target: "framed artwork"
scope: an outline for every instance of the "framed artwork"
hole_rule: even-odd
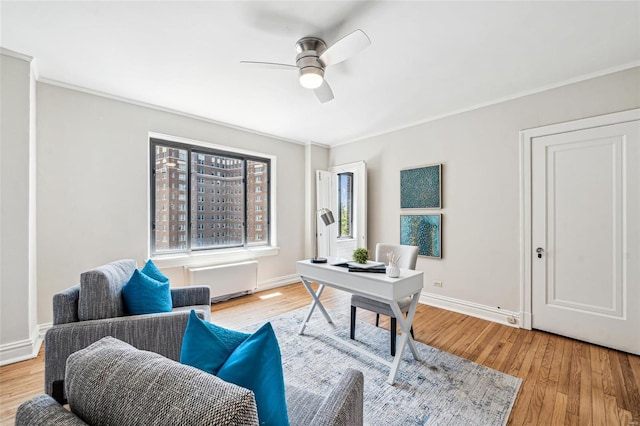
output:
[[[442,218],[442,214],[427,214],[423,215],[400,215],[400,244],[405,245],[413,245],[419,247],[419,256],[438,258],[442,258],[441,249],[441,240]]]
[[[401,206],[402,209],[426,209],[431,208],[438,209],[442,207],[442,202],[441,177],[442,164],[435,164],[400,170],[400,180]]]

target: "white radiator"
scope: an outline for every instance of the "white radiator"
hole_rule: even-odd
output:
[[[238,295],[255,291],[257,288],[257,261],[247,261],[238,263],[192,268],[187,267],[185,271],[189,285],[208,285],[211,289],[211,297],[212,301],[216,301],[225,300]]]

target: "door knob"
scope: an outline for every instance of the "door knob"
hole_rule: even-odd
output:
[[[537,256],[538,258],[542,258],[542,253],[544,253],[544,249],[540,247],[539,246],[536,250]]]

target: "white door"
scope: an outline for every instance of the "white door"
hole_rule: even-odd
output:
[[[640,120],[532,138],[531,144],[531,274],[532,327],[640,355]]]
[[[317,208],[328,207],[333,214],[337,224],[325,228],[321,221],[318,227],[319,237],[322,233],[322,240],[319,255],[323,257],[330,256],[346,258],[350,259],[354,249],[361,247],[367,248],[366,226],[367,228],[366,207],[367,199],[366,164],[362,161],[331,167],[329,171],[316,171],[317,203]],[[325,246],[327,251],[323,251]]]

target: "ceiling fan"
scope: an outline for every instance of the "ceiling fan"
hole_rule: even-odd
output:
[[[337,64],[353,56],[369,46],[371,42],[369,38],[362,30],[358,29],[339,40],[328,48],[322,39],[315,37],[304,37],[296,42],[296,65],[266,62],[246,61],[241,61],[242,64],[258,65],[263,67],[292,70],[298,70],[300,83],[304,88],[312,89],[321,103],[325,103],[334,99],[333,91],[324,78],[325,68]]]

